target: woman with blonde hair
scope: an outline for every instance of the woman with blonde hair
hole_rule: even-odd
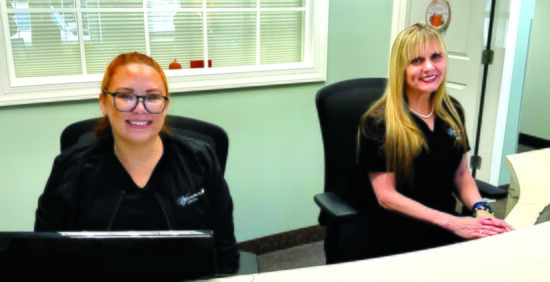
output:
[[[444,42],[436,30],[424,24],[414,24],[401,32],[395,40],[391,52],[388,86],[383,97],[372,106],[362,117],[359,131],[358,154],[358,163],[361,170],[367,173],[373,188],[374,198],[379,204],[368,205],[366,214],[373,227],[369,229],[369,256],[379,256],[400,253],[444,245],[467,240],[495,235],[514,230],[509,225],[493,216],[491,208],[481,197],[467,166],[467,154],[469,146],[465,128],[463,110],[458,101],[448,95],[445,88],[447,56]],[[455,194],[467,208],[472,208],[473,216],[462,216],[456,213]]]

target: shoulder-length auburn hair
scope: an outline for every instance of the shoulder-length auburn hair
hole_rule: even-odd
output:
[[[379,123],[385,122],[386,132],[384,148],[386,153],[386,165],[388,171],[394,172],[396,187],[410,186],[414,179],[413,159],[424,149],[429,150],[422,133],[413,120],[408,108],[408,102],[404,91],[406,82],[406,68],[413,59],[417,58],[423,48],[430,44],[435,44],[442,53],[446,62],[447,56],[445,45],[439,33],[434,29],[424,24],[417,23],[405,29],[396,37],[391,50],[388,85],[382,98],[375,103],[362,117],[360,134],[368,138],[370,133],[365,129],[369,119]],[[435,114],[449,124],[452,130],[461,134],[462,138],[457,138],[454,145],[463,147],[465,152],[467,147],[466,131],[459,115],[451,99],[447,94],[445,88],[447,73],[436,91],[431,94],[430,101]]]
[[[145,65],[153,68],[160,74],[167,96],[171,97],[168,88],[168,83],[164,72],[162,68],[154,59],[147,55],[137,52],[132,52],[130,53],[124,53],[119,55],[111,61],[104,74],[101,86],[101,95],[108,95],[102,91],[104,90],[108,90],[113,78],[119,67],[125,66],[133,63]],[[96,136],[112,136],[112,131],[110,122],[106,114],[99,121],[95,131]],[[164,124],[160,132],[165,134],[169,132]]]

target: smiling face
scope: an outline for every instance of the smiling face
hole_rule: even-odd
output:
[[[168,100],[165,110],[159,114],[150,114],[144,107],[141,98],[136,108],[130,112],[120,112],[115,108],[113,96],[105,94],[100,94],[100,107],[104,115],[108,116],[112,129],[115,142],[137,145],[154,141],[159,137],[159,133],[163,126],[168,106]],[[157,70],[147,65],[135,63],[131,63],[125,65],[119,66],[114,73],[106,91],[113,92],[118,92],[133,93],[138,95],[159,94],[166,96],[167,94],[162,77]]]
[[[405,70],[406,91],[407,95],[418,95],[429,94],[436,91],[445,78],[446,70],[446,60],[445,55],[436,43],[428,43],[422,48],[420,48],[419,54],[408,63]]]

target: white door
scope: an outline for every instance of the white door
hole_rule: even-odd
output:
[[[447,88],[449,94],[457,99],[464,107],[466,119],[466,128],[471,149],[470,156],[474,151],[479,109],[483,74],[482,53],[485,48],[486,39],[484,35],[489,23],[490,0],[448,0],[451,6],[451,19],[447,30],[442,33],[447,48],[449,61],[448,63]],[[432,0],[411,0],[403,1],[395,0],[394,5],[402,11],[394,13],[394,22],[401,23],[401,29],[394,24],[394,31],[397,32],[405,27],[417,22],[425,22],[426,9]],[[482,130],[491,127],[492,122],[483,118],[484,122],[482,126],[481,142],[479,154],[483,159],[481,169],[476,172],[476,178],[488,181],[490,170],[488,163],[491,159],[492,152],[490,142],[486,146],[482,140],[492,140],[493,134],[491,130]],[[498,96],[499,82],[500,77],[496,77],[491,73],[491,81],[495,81],[490,91]],[[488,105],[492,99],[486,95],[485,101],[484,118],[487,111],[491,112],[490,107],[496,109],[497,105]],[[503,57],[496,53],[493,65],[501,65]],[[500,69],[496,72],[500,75]],[[491,66],[489,73],[493,70]]]
[[[481,55],[484,48],[484,40],[483,36],[484,28],[484,21],[485,1],[451,1],[451,20],[447,30],[442,34],[447,48],[449,61],[448,66],[447,85],[448,93],[460,101],[465,110],[466,116],[466,127],[472,149],[474,145],[475,132],[477,125],[476,117],[478,113],[480,98],[483,69],[481,62]],[[417,22],[425,22],[425,17],[426,9],[432,0],[411,0],[408,12],[408,19],[407,26]]]

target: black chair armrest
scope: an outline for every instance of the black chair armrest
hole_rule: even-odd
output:
[[[358,214],[357,210],[340,198],[339,196],[332,192],[325,192],[314,196],[314,200],[316,204],[320,207],[321,211],[326,213],[328,215],[333,219],[342,220],[350,218],[355,216]]]
[[[481,196],[485,198],[498,199],[506,197],[508,193],[507,191],[490,184],[480,180],[475,179],[476,183]]]

